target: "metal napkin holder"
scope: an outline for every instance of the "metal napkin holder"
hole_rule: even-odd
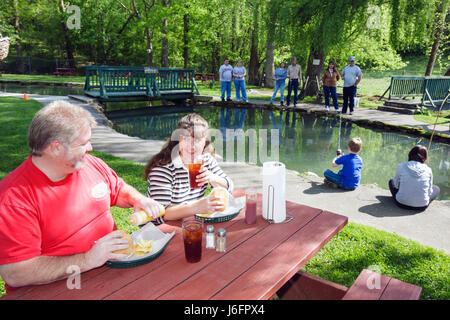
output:
[[[267,193],[268,191],[267,204],[267,218],[266,220],[271,224],[275,223],[274,220],[274,194],[275,190],[274,186],[270,184],[271,185],[268,185]],[[294,217],[286,213],[286,217],[284,221],[279,223],[287,223],[291,221]],[[269,211],[270,205],[269,207],[270,199],[270,193],[272,193],[272,206],[271,215],[269,215],[270,209]]]

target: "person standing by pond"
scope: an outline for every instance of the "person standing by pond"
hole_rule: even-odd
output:
[[[433,184],[433,176],[431,168],[425,163],[428,158],[427,148],[420,145],[415,145],[410,151],[408,155],[408,161],[398,165],[395,177],[389,181],[389,188],[395,203],[401,208],[411,210],[425,210],[432,201],[436,199],[440,192],[440,188]]]
[[[223,103],[225,100],[225,91],[227,96],[227,101],[231,101],[231,86],[233,67],[229,64],[229,60],[230,59],[226,58],[223,65],[219,68],[219,75],[221,86],[221,99]]]
[[[340,79],[340,75],[333,61],[329,61],[328,67],[325,71],[323,76],[321,80],[323,84],[324,97],[325,101],[325,107],[328,112],[330,103],[330,94],[333,100],[333,106],[337,112],[339,108],[336,89],[337,83]]]
[[[234,82],[236,93],[236,100],[239,101],[240,99],[240,93],[242,93],[242,99],[244,102],[248,102],[247,96],[246,94],[245,81],[246,71],[245,67],[242,66],[242,62],[243,61],[239,60],[237,62],[237,66],[234,67],[232,72],[233,74]]]
[[[351,56],[349,59],[349,65],[346,66],[342,72],[342,78],[344,81],[343,95],[343,99],[342,114],[346,114],[348,105],[350,105],[350,115],[352,115],[354,111],[354,100],[356,93],[357,89],[357,85],[358,85],[362,78],[362,74],[361,70],[359,66],[355,65],[355,57]]]
[[[295,108],[298,101],[298,89],[301,84],[302,75],[301,68],[296,62],[296,58],[292,58],[291,63],[292,64],[288,67],[287,74],[287,78],[289,78],[288,87],[287,106],[291,105],[290,104],[291,99],[291,95],[292,89],[294,92],[294,106]]]
[[[284,100],[284,95],[285,81],[287,77],[287,71],[285,68],[285,63],[281,61],[280,66],[280,67],[276,69],[274,76],[275,84],[274,92],[270,102],[272,105],[276,97],[277,91],[280,90],[280,105],[283,106]]]

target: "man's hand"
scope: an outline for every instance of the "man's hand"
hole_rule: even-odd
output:
[[[146,213],[154,218],[156,218],[160,215],[161,209],[161,208],[158,202],[150,198],[146,197],[143,196],[136,201],[133,207],[134,207],[135,212],[137,212],[141,210],[145,211]]]
[[[121,233],[116,233],[112,232],[103,237],[96,241],[94,245],[90,250],[85,253],[86,263],[89,269],[91,269],[102,266],[106,261],[111,260],[115,260],[127,258],[125,254],[117,254],[112,252],[114,251],[128,248],[128,241],[122,237]]]
[[[158,203],[154,200],[143,195],[138,191],[134,188],[127,184],[124,184],[119,193],[119,196],[116,205],[122,208],[128,208],[133,207],[136,212],[142,210],[143,210],[148,214],[154,218],[158,218],[161,208]]]

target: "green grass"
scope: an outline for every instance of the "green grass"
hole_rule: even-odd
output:
[[[386,275],[423,287],[422,299],[450,299],[450,256],[443,252],[377,229],[352,223],[350,223],[325,246],[303,269],[309,273],[346,286],[350,286],[362,270],[375,265],[377,270]],[[40,108],[40,104],[32,100],[26,101],[14,98],[0,98],[0,127],[5,129],[0,131],[0,151],[2,155],[0,179],[13,170],[27,157],[26,135],[28,126],[35,112]],[[93,152],[92,154],[103,159],[120,177],[143,193],[147,192],[147,184],[142,178],[144,166],[105,153]],[[118,228],[131,232],[137,229],[126,221],[131,213],[133,209],[124,209],[113,207],[111,211]],[[4,295],[4,284],[0,279],[0,296]]]
[[[438,112],[433,111],[431,112],[427,111],[423,112],[425,113],[413,115],[415,120],[431,124],[435,124]],[[450,110],[442,110],[439,116],[439,118],[437,122],[438,125],[450,124]]]
[[[84,84],[85,80],[85,76],[65,76],[43,75],[39,75],[17,74],[4,74],[0,76],[0,81],[5,81],[12,80],[28,82],[34,81],[53,82],[63,83],[66,82],[78,82]]]
[[[423,288],[421,299],[444,300],[450,299],[450,256],[442,252],[390,233],[354,223],[350,223],[333,238],[302,270],[311,274],[345,286],[350,287],[362,269],[369,269],[400,280],[417,285]]]

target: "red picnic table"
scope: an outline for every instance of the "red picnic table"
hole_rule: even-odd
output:
[[[347,217],[319,209],[287,201],[286,206],[287,214],[294,218],[287,223],[271,224],[262,217],[261,194],[258,194],[257,223],[249,225],[244,222],[245,208],[232,220],[215,224],[215,229],[225,228],[227,232],[226,253],[220,253],[210,249],[205,249],[205,232],[203,232],[202,257],[200,263],[186,263],[180,222],[171,222],[158,226],[161,231],[169,233],[175,230],[176,234],[159,257],[147,264],[136,267],[120,269],[105,266],[80,274],[80,289],[68,289],[67,279],[44,285],[22,287],[3,297],[3,299],[35,299],[40,300],[105,299],[136,300],[141,299],[204,300],[208,299],[221,300],[246,300],[269,299],[336,234],[347,224]],[[242,191],[236,191],[234,195],[242,195]]]

